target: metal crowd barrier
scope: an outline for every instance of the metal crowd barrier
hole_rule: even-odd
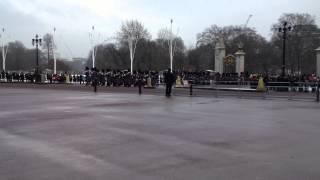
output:
[[[222,82],[214,83],[209,86],[204,86],[193,84],[192,83],[183,88],[189,89],[189,96],[198,96],[209,95],[217,97],[232,96],[242,98],[251,98],[251,97],[255,98],[270,99],[279,98],[291,100],[310,100],[319,102],[319,98],[320,90],[319,86],[320,84],[319,82],[270,82],[266,83],[265,90],[264,92],[258,92],[255,90],[259,82],[251,81],[247,81],[243,82]]]
[[[319,82],[267,82],[265,88],[266,90],[263,92],[256,92],[255,90],[258,84],[258,81],[218,81],[216,82],[212,81],[210,85],[197,85],[190,82],[181,86],[180,89],[184,89],[184,91],[174,92],[178,95],[181,94],[189,96],[199,96],[203,95],[208,96],[221,97],[230,96],[242,98],[260,98],[265,99],[280,98],[284,98],[290,100],[300,99],[303,100],[315,100],[319,103],[319,95],[320,93]],[[32,81],[25,78],[23,82],[19,81],[19,80],[0,78],[0,83],[8,83],[6,82],[15,83],[32,83]],[[43,83],[51,83],[44,76]],[[71,81],[70,84],[77,84],[77,82]],[[157,93],[158,92],[162,93],[158,89]],[[161,87],[161,84],[157,85]],[[139,92],[141,93],[141,88]]]

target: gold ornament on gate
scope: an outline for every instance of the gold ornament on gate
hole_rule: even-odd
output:
[[[224,58],[224,63],[227,65],[231,65],[235,64],[235,57],[233,55],[229,55]]]

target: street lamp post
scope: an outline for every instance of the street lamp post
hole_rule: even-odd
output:
[[[39,45],[41,46],[42,41],[41,37],[40,39],[37,33],[34,39],[32,39],[32,45],[35,46],[36,46],[36,73],[35,71],[36,79],[36,83],[38,83],[40,79],[39,76]]]
[[[286,63],[286,46],[287,32],[292,30],[292,27],[287,25],[289,24],[286,22],[284,22],[282,27],[279,28],[279,32],[283,34],[282,38],[283,40],[283,47],[282,62],[282,77],[285,77]]]

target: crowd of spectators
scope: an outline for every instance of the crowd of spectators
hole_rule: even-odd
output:
[[[47,73],[42,73],[41,78],[41,82],[46,83],[75,83],[83,85],[90,85],[95,79],[98,86],[112,86],[117,87],[121,86],[128,87],[136,86],[139,80],[146,84],[149,78],[149,83],[153,86],[164,83],[163,78],[164,71],[135,71],[131,74],[129,70],[100,70],[87,67],[83,72],[73,73],[61,73],[57,74]],[[176,79],[180,79],[182,84],[186,82],[198,85],[209,85],[216,81],[218,84],[228,83],[257,82],[262,76],[265,82],[316,82],[318,79],[315,74],[296,76],[295,75],[283,77],[276,75],[256,74],[242,73],[239,75],[236,73],[227,73],[221,74],[210,71],[192,72],[182,71],[174,72]],[[36,77],[35,73],[27,72],[6,72],[2,71],[0,75],[1,82],[23,82],[32,83],[36,81]]]

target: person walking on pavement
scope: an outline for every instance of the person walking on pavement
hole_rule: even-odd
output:
[[[169,97],[171,96],[172,87],[175,80],[173,73],[172,73],[170,68],[168,68],[168,70],[165,74],[165,78],[164,78],[166,85],[166,96]]]

